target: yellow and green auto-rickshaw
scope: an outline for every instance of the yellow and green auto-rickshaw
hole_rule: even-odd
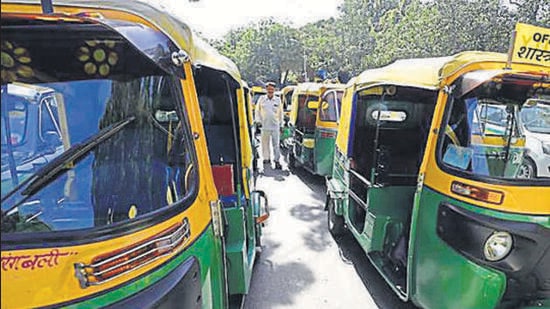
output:
[[[65,307],[162,308],[227,308],[241,305],[248,291],[263,221],[268,217],[266,195],[255,190],[251,171],[253,158],[243,86],[237,66],[199,39],[181,19],[164,10],[142,1],[56,1],[54,5],[47,1],[12,0],[1,2],[1,126],[2,148],[1,245],[1,308]]]
[[[329,230],[335,235],[350,232],[358,241],[372,263],[399,297],[423,308],[545,308],[550,306],[550,178],[520,178],[520,167],[529,149],[519,125],[521,111],[534,105],[538,99],[550,96],[550,68],[543,64],[507,63],[507,55],[487,52],[464,52],[448,57],[399,60],[385,67],[365,71],[347,85],[338,133],[333,178],[327,181],[328,191],[327,201]],[[544,134],[550,134],[549,120],[535,112],[533,120]],[[548,149],[549,144],[537,145]]]
[[[292,146],[288,156],[290,166],[294,167],[298,165],[302,166],[307,170],[315,174],[323,176],[332,176],[332,170],[335,142],[340,111],[340,105],[344,90],[344,84],[316,83],[303,83],[298,85],[294,91],[292,98],[292,108],[290,118],[290,126],[292,133]]]

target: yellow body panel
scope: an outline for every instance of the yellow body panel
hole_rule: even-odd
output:
[[[304,139],[303,140],[303,145],[306,149],[307,148],[313,149],[315,146],[315,139],[311,138],[306,138]]]
[[[472,138],[471,143],[474,144],[484,145],[499,146],[505,146],[507,141],[501,137],[499,136],[490,136],[472,135]],[[512,139],[511,146],[522,147],[524,147],[526,141],[524,137],[520,137],[522,138],[518,138]]]
[[[248,113],[247,114],[248,119],[249,123],[249,127],[253,125],[253,112],[252,99],[251,90],[247,83],[245,81],[241,80],[241,85],[243,89],[243,92],[245,103],[247,106]],[[245,88],[248,91],[244,92]]]
[[[281,90],[283,96],[285,96],[289,92],[295,90],[297,86],[295,85],[288,85],[290,86],[286,86],[282,89]]]
[[[249,132],[249,125],[245,107],[246,102],[244,92],[242,86],[237,90],[238,106],[239,134],[240,134],[240,148],[241,152],[243,183],[246,184],[249,180],[247,176],[247,169],[252,168],[253,155],[251,142]],[[244,189],[244,193],[247,198],[250,196],[249,187],[248,185],[243,185]]]
[[[251,91],[252,93],[256,93],[267,94],[267,92],[264,87],[260,86],[252,86]]]
[[[2,282],[1,286],[2,300],[2,308],[40,307],[77,299],[116,287],[152,270],[183,250],[199,236],[209,224],[210,220],[209,212],[198,202],[183,213],[150,228],[131,234],[106,241],[77,246],[57,248],[19,250],[9,251],[2,251]],[[79,263],[90,264],[94,257],[137,243],[163,231],[173,225],[182,221],[184,217],[188,218],[191,230],[191,234],[188,240],[174,252],[159,259],[143,267],[130,272],[113,280],[97,286],[91,286],[84,289],[80,287],[79,281],[75,275],[74,264]]]
[[[336,139],[336,150],[339,151],[345,155],[347,155],[348,151],[349,134],[351,126],[352,109],[353,101],[353,97],[355,93],[355,88],[353,84],[348,83],[348,87],[345,91],[342,100],[341,112],[338,127],[338,131]]]
[[[327,121],[321,121],[317,116],[316,127],[321,128],[335,129],[335,131],[338,127],[338,123],[337,122]]]

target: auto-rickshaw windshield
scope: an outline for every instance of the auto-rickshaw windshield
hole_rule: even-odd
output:
[[[191,134],[184,110],[179,79],[167,73],[140,52],[124,41],[110,35],[103,38],[95,31],[93,39],[80,32],[65,33],[58,38],[43,31],[27,31],[21,36],[13,29],[6,31],[2,26],[2,102],[1,117],[2,155],[1,159],[2,203],[1,233],[37,232],[92,229],[139,218],[170,205],[184,205],[183,201],[190,199],[196,188],[195,157]],[[46,175],[47,181],[35,182]],[[9,57],[11,66],[3,65]],[[60,163],[60,168],[50,169]],[[48,29],[54,34],[57,29]]]
[[[474,176],[513,180],[523,180],[523,168],[526,163],[527,154],[542,148],[546,150],[550,131],[546,129],[549,125],[548,104],[534,104],[533,100],[550,94],[548,76],[534,73],[507,73],[489,72],[473,72],[467,74],[455,82],[456,92],[449,99],[450,106],[446,124],[441,132],[441,144],[440,159],[446,167]],[[483,82],[480,78],[482,76],[490,77]],[[530,132],[539,133],[535,137]],[[528,141],[536,138],[536,142]]]

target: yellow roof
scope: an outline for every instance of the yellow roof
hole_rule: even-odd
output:
[[[284,87],[281,90],[282,93],[286,95],[289,92],[295,90],[297,86],[295,85],[288,85]]]
[[[236,65],[228,58],[222,55],[193,32],[181,16],[178,16],[176,11],[169,11],[163,8],[154,0],[126,0],[122,1],[112,0],[54,0],[54,13],[59,6],[68,6],[82,8],[89,11],[104,9],[120,11],[141,17],[156,27],[167,36],[181,49],[188,53],[193,64],[200,65],[226,72],[230,75],[238,82],[241,80],[240,73]],[[2,0],[2,4],[10,3],[33,4],[40,6],[40,1],[24,0]],[[3,6],[1,12],[7,12]],[[37,10],[36,13],[40,12],[42,10]]]
[[[347,85],[356,85],[359,87],[375,84],[380,84],[387,83],[433,89],[438,88],[442,79],[452,74],[466,65],[478,62],[501,62],[505,63],[507,58],[506,54],[490,52],[466,51],[455,55],[446,57],[426,58],[406,59],[398,60],[384,67],[364,71],[358,76],[350,81]]]
[[[251,91],[257,93],[267,93],[266,89],[262,86],[259,86],[255,85],[257,86],[252,86]]]
[[[299,83],[296,87],[294,93],[295,94],[300,94],[319,95],[326,89],[331,89],[342,88],[342,89],[346,86],[343,84],[321,83],[306,82],[304,83]]]

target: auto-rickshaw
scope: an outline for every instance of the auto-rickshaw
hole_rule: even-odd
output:
[[[344,90],[344,84],[316,83],[301,83],[296,88],[292,97],[292,108],[290,118],[290,125],[292,132],[292,148],[289,154],[288,160],[291,167],[299,165],[314,174],[322,176],[332,176],[332,170],[335,142],[340,109],[340,105]]]
[[[333,178],[327,181],[328,228],[335,236],[350,232],[363,249],[371,262],[398,296],[423,308],[538,308],[550,306],[550,183],[548,178],[520,178],[520,167],[528,151],[525,138],[518,126],[518,118],[522,110],[535,104],[532,99],[547,96],[550,88],[549,67],[541,65],[507,62],[507,55],[487,52],[463,52],[449,57],[399,60],[382,68],[367,70],[347,84],[337,138]],[[492,115],[490,109],[497,109],[502,115]]]
[[[55,1],[57,2],[1,1],[1,81],[2,183],[1,212],[1,308],[68,307],[163,308],[227,308],[240,305],[248,291],[263,222],[269,217],[265,194],[254,190],[251,170],[253,157],[243,87],[237,67],[199,39],[181,19],[166,11],[141,1]]]

